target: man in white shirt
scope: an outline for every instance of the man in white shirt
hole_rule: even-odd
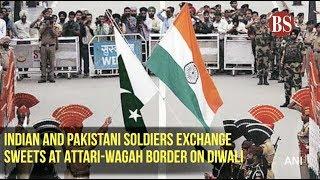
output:
[[[159,19],[155,17],[156,9],[152,6],[148,8],[148,16],[145,22],[146,22],[146,24],[148,28],[151,33],[159,33],[160,31],[160,23],[161,23]]]
[[[20,10],[19,17],[20,15],[20,20],[15,22],[15,26],[17,30],[18,39],[19,38],[21,39],[30,38],[30,27],[31,23],[28,21],[27,20],[27,12],[23,10],[21,12]]]
[[[157,17],[162,21],[162,27],[160,33],[162,34],[166,33],[166,32],[173,23],[174,19],[174,8],[172,7],[168,7],[167,9],[163,9],[163,10],[157,13]],[[166,12],[166,16],[165,17],[161,14],[165,11]]]
[[[215,21],[213,23],[214,30],[213,31],[217,33],[219,33],[220,37],[220,39],[223,39],[224,37],[223,35],[227,32],[228,28],[228,24],[226,20],[221,18],[222,14],[220,13],[216,13],[215,16]]]
[[[0,13],[0,39],[6,36],[6,31],[7,33],[6,28],[6,22],[3,20],[4,16],[3,12],[1,10]]]
[[[223,72],[224,58],[224,54],[223,56],[224,50],[224,34],[227,33],[228,23],[225,19],[222,19],[222,14],[220,13],[216,13],[215,16],[215,21],[213,23],[213,32],[218,33],[219,35],[219,66],[220,72]]]
[[[246,25],[238,20],[239,19],[235,18],[232,21],[232,23],[228,25],[227,29],[228,29],[227,33],[230,34],[236,35],[241,34],[247,34],[248,30],[246,29]]]

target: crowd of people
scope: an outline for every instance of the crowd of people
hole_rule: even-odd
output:
[[[41,50],[42,64],[51,64],[48,69],[42,66],[42,77],[38,82],[54,82],[53,66],[51,62],[55,60],[54,53],[58,48],[57,37],[79,36],[80,42],[80,67],[79,74],[84,74],[84,78],[89,76],[89,59],[88,44],[95,35],[113,35],[114,24],[125,34],[139,33],[144,39],[149,40],[150,34],[157,33],[164,33],[169,29],[175,18],[180,13],[174,7],[158,10],[152,7],[124,7],[122,15],[115,13],[110,9],[106,10],[105,14],[99,16],[94,19],[93,15],[87,10],[81,10],[66,12],[61,10],[57,15],[53,13],[52,8],[46,8],[34,22],[30,22],[26,11],[22,10],[19,14],[21,19],[15,23],[9,16],[10,12],[7,8],[2,8],[0,14],[0,38],[7,35],[13,38],[40,38],[42,44],[50,47],[45,47]],[[279,8],[274,8],[267,14],[260,14],[252,9],[248,4],[239,5],[237,1],[230,1],[230,7],[223,10],[220,4],[212,6],[206,5],[197,10],[191,3],[188,3],[195,32],[199,34],[218,33],[220,38],[219,57],[220,68],[219,72],[223,72],[224,50],[224,34],[230,34],[237,35],[242,34],[248,37],[252,42],[252,51],[255,57],[255,72],[259,78],[258,85],[269,84],[267,80],[269,74],[271,74],[270,80],[278,80],[283,83],[286,79],[292,79],[292,76],[287,73],[292,66],[281,62],[285,47],[287,47],[285,42],[292,38],[278,38],[273,36],[267,26],[267,19],[274,13],[278,12]],[[299,35],[298,40],[302,42],[299,46],[300,50],[306,47],[315,49],[315,53],[319,51],[319,36],[320,32],[319,25],[314,21],[305,22],[304,13],[299,13],[295,18],[296,31],[293,32]],[[295,16],[286,5],[284,10],[294,16]],[[186,3],[183,2],[179,4],[180,8]],[[27,77],[29,75],[24,75],[20,78]],[[295,77],[298,82],[300,77]],[[289,91],[289,85],[285,88]],[[83,61],[83,72],[81,70]]]

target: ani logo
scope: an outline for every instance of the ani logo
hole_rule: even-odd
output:
[[[199,77],[199,74],[196,66],[193,62],[189,62],[191,63],[186,64],[184,68],[185,75],[188,82],[188,83],[193,84],[195,84],[197,81]]]

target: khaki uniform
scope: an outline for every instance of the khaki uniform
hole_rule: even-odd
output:
[[[41,59],[41,78],[45,79],[48,73],[48,79],[53,78],[54,76],[55,57],[56,45],[57,41],[56,38],[58,37],[59,33],[57,29],[58,28],[54,28],[46,27],[47,25],[43,23],[40,28],[39,33],[40,31],[41,45],[40,51]],[[48,66],[48,71],[47,69]]]
[[[263,150],[263,154],[267,162],[267,168],[268,166],[267,175],[267,179],[274,179],[274,174],[272,170],[272,164],[274,157],[275,153],[275,149],[273,144],[272,143],[270,139],[268,139],[264,142],[265,143],[261,145],[261,147]]]
[[[0,65],[2,66],[3,70],[6,70],[8,68],[8,64],[9,50],[7,50],[1,46],[0,47]]]
[[[315,59],[318,65],[319,70],[320,68],[320,34],[316,34],[318,35],[316,36],[313,42],[313,49],[315,53]]]
[[[309,135],[309,122],[308,122],[304,124],[301,130],[298,134],[297,136],[298,136],[300,152],[300,155],[302,159],[302,164],[300,164],[300,168],[301,178],[304,179],[310,179],[308,167],[307,155],[308,153]]]

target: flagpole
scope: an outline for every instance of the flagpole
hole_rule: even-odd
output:
[[[159,111],[158,109],[159,117],[159,128],[163,128],[163,130],[166,126],[166,106],[165,102],[166,94],[166,88],[164,83],[159,79],[159,91],[158,95]],[[166,171],[166,165],[164,164],[159,164],[158,167],[158,179],[165,179],[167,178]],[[164,1],[160,1],[160,10],[165,8],[166,6],[166,2]]]

